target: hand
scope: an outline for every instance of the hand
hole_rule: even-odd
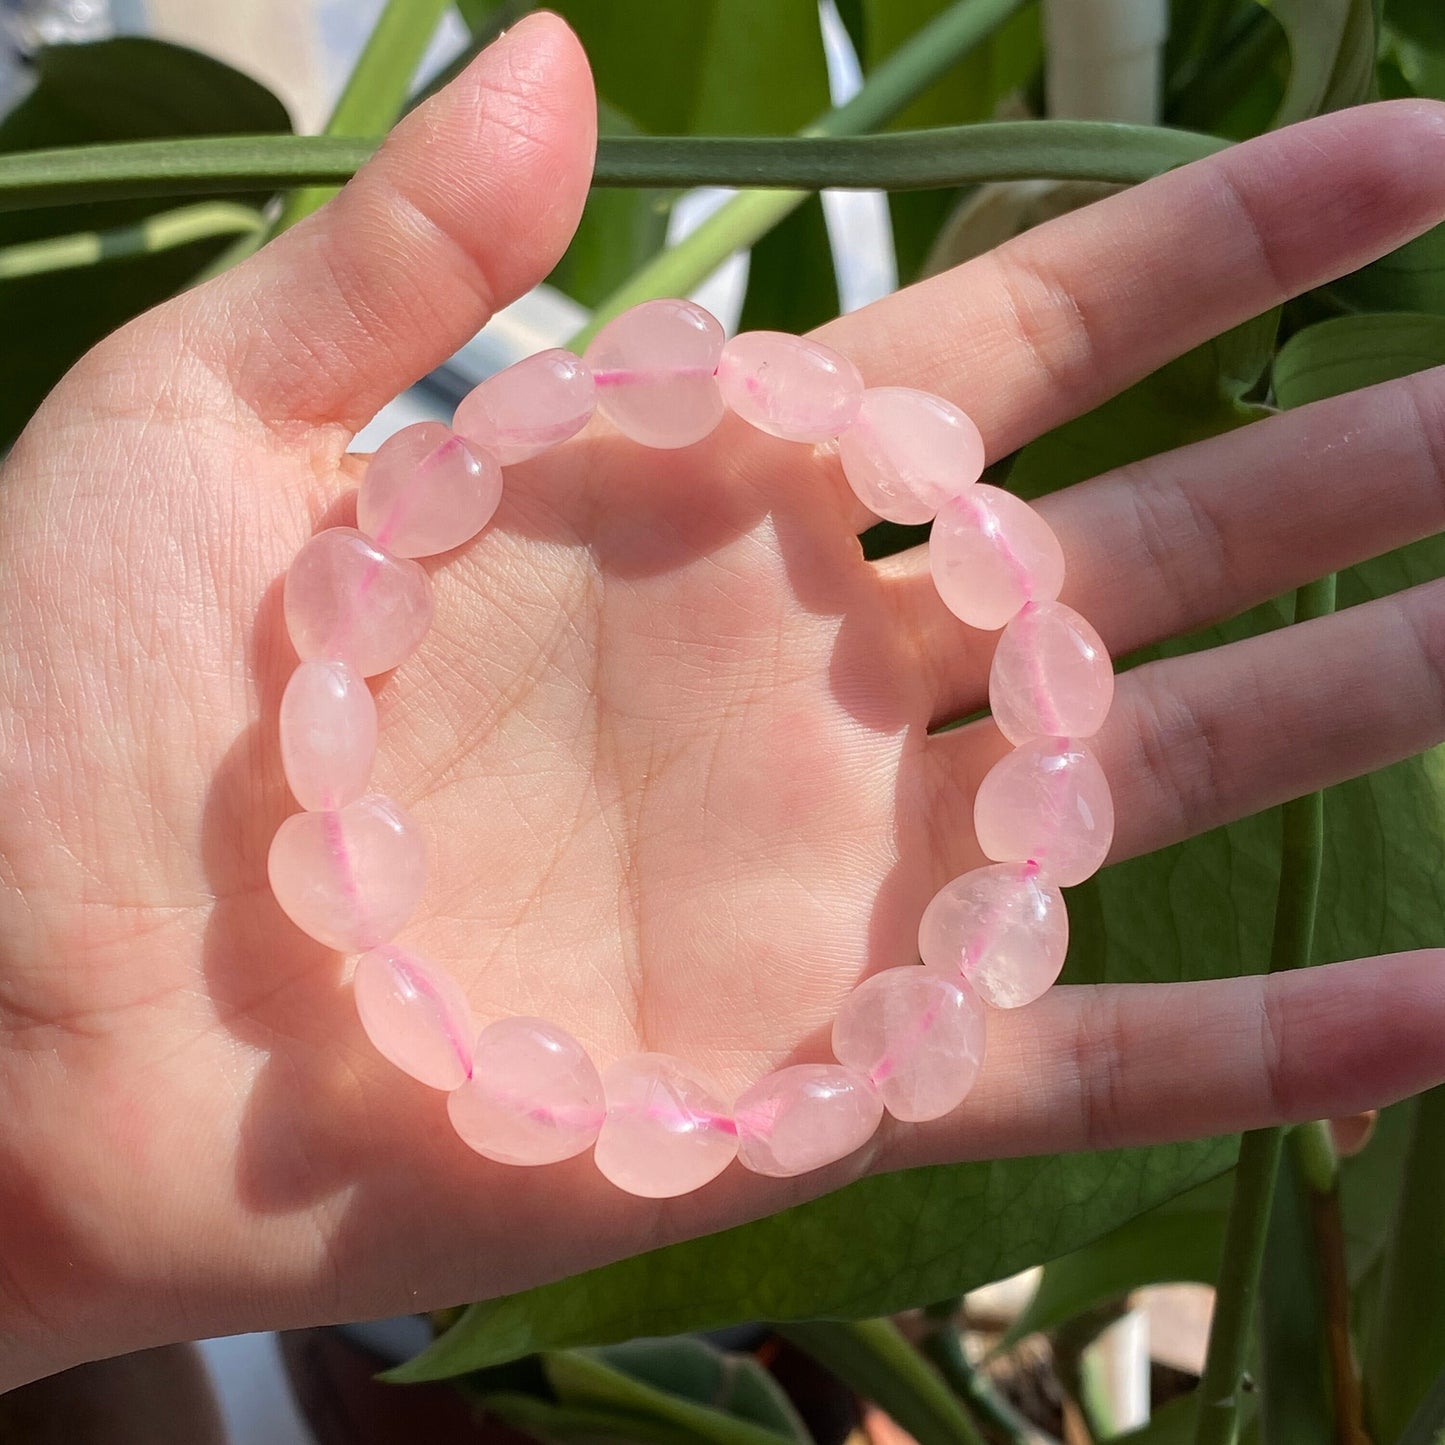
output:
[[[1440,954],[1369,960],[1266,981],[1059,989],[1032,1008],[991,1017],[985,1077],[959,1113],[928,1128],[885,1128],[873,1153],[821,1176],[770,1182],[735,1169],[698,1195],[660,1205],[617,1194],[584,1158],[543,1171],[506,1170],[470,1154],[449,1129],[442,1101],[377,1058],[354,1020],[340,959],[299,934],[269,896],[264,857],[289,803],[276,754],[276,703],[293,660],[279,616],[279,578],[313,528],[346,519],[359,465],[344,452],[360,424],[551,267],[588,186],[593,105],[584,57],[559,21],[526,20],[398,133],[341,197],[244,265],[139,319],[84,358],[50,398],[10,457],[0,492],[0,737],[0,1321],[14,1336],[0,1382],[161,1340],[434,1306],[506,1291],[785,1206],[869,1168],[1200,1135],[1378,1106],[1445,1077],[1445,975]],[[383,741],[376,782],[414,812],[430,838],[430,885],[406,940],[457,972],[481,1016],[540,1011],[573,1031],[603,1061],[643,1046],[676,1052],[734,1090],[780,1062],[818,1054],[840,1000],[863,973],[911,960],[919,912],[938,884],[981,861],[967,823],[973,789],[1002,746],[987,724],[930,738],[927,727],[980,705],[990,645],[940,610],[918,553],[866,564],[854,537],[868,522],[830,464],[732,423],[686,453],[644,453],[602,428],[511,475],[495,525],[436,569],[437,623],[420,652],[380,687]],[[998,457],[1222,329],[1394,247],[1445,214],[1445,108],[1404,102],[1330,117],[1253,142],[1088,209],[826,328],[872,382],[922,385],[964,405]],[[1069,557],[1068,593],[1119,654],[1441,528],[1445,378],[1437,373],[1279,418],[1067,491],[1045,504]],[[1235,646],[1129,672],[1100,749],[1118,800],[1120,859],[1418,751],[1442,738],[1439,584]]]

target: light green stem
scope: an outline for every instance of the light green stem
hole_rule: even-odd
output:
[[[1204,1373],[1198,1390],[1199,1408],[1193,1445],[1236,1445],[1240,1425],[1239,1412],[1271,1209],[1286,1130],[1270,1127],[1243,1136],[1226,1226],[1223,1253]],[[1323,795],[1318,792],[1285,805],[1282,811],[1283,850],[1269,971],[1273,972],[1308,966],[1311,955],[1323,857]],[[1298,590],[1295,621],[1305,621],[1334,611],[1335,579],[1330,576]]]
[[[0,248],[0,280],[15,279],[167,250],[210,238],[257,233],[264,227],[261,215],[250,207],[228,202],[204,202],[149,216],[134,225],[46,238]]]
[[[831,137],[856,136],[883,126],[1016,11],[1023,0],[958,0],[902,44],[868,76],[858,91],[847,103],[826,113],[800,133],[804,136]],[[772,191],[762,194],[743,192],[724,205],[681,242],[643,267],[597,307],[590,321],[569,344],[580,350],[603,323],[639,301],[691,291],[735,251],[753,245],[805,201],[809,191]]]
[[[325,127],[325,134],[334,137],[363,137],[384,134],[404,110],[416,71],[451,0],[387,0]],[[314,211],[335,193],[333,187],[307,187],[290,193],[270,230],[274,235]]]
[[[847,1323],[820,1321],[776,1326],[778,1332],[863,1396],[871,1400],[922,1445],[986,1445],[977,1428],[939,1375],[887,1318]]]

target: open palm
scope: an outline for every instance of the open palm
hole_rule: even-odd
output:
[[[659,1204],[615,1192],[587,1161],[513,1171],[472,1156],[449,1129],[440,1099],[376,1057],[354,1020],[340,959],[298,933],[269,896],[264,856],[289,803],[276,749],[276,702],[294,660],[279,614],[279,578],[316,526],[350,520],[354,429],[553,264],[585,195],[592,144],[586,63],[558,21],[526,21],[400,131],[342,197],[244,266],[140,319],[85,358],[50,399],[10,457],[0,494],[0,1219],[1,1385],[100,1351],[206,1333],[434,1306],[514,1288],[780,1207],[872,1167],[1184,1137],[1380,1104],[1445,1076],[1445,982],[1438,955],[1366,961],[1275,981],[1059,990],[1028,1010],[991,1016],[986,1073],[964,1109],[930,1127],[884,1130],[872,1151],[817,1177],[773,1182],[734,1170],[696,1196]],[[832,460],[729,423],[699,447],[649,454],[599,427],[548,458],[510,470],[502,511],[481,539],[436,564],[437,621],[421,652],[382,683],[378,784],[412,811],[429,837],[428,893],[404,939],[457,973],[481,1018],[540,1012],[572,1030],[601,1061],[645,1046],[683,1055],[731,1092],[780,1062],[820,1056],[837,1005],[862,974],[914,958],[917,917],[938,884],[980,861],[969,823],[974,785],[1005,747],[988,723],[929,736],[982,703],[990,643],[943,612],[918,554],[866,563],[855,536],[867,523]],[[1400,103],[1311,122],[1117,197],[827,328],[871,382],[922,385],[966,406],[998,457],[1219,330],[1395,246],[1444,212],[1445,110]],[[1193,627],[1441,527],[1445,379],[1430,375],[1285,417],[1059,494],[1045,505],[1069,557],[1068,589],[1116,653]],[[1100,748],[1119,803],[1118,858],[1159,846],[1439,741],[1444,592],[1436,585],[1236,647],[1128,673]]]

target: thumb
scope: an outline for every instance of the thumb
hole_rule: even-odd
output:
[[[438,364],[475,333],[494,312],[549,273],[571,237],[588,191],[595,145],[595,102],[587,60],[576,37],[557,16],[529,16],[489,47],[457,79],[400,123],[377,153],[336,197],[236,268],[181,299],[188,341],[233,387],[242,404],[268,423],[341,424],[354,432],[393,396]]]

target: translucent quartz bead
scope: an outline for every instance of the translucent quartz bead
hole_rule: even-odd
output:
[[[659,1053],[644,1053],[621,1058],[603,1075],[607,1112],[596,1143],[595,1160],[600,1172],[620,1189],[649,1199],[672,1197],[697,1189],[721,1173],[737,1154],[738,1140],[732,1119],[709,1085],[680,1060]]]
[[[472,1046],[475,1030],[468,1001],[453,977],[445,970],[404,949],[388,943],[365,954],[358,960],[353,979],[354,999],[363,1028],[378,1052],[407,1074],[433,1088],[452,1091],[466,1080],[472,1065]]]
[[[882,1100],[866,1076],[840,1065],[799,1064],[768,1074],[739,1098],[734,1109],[741,1163],[753,1172],[776,1177],[788,1177],[809,1172],[851,1155],[872,1137],[883,1115]]]
[[[715,374],[725,340],[722,327],[707,311],[689,301],[667,299],[647,302],[631,308],[604,326],[585,351],[584,361],[591,371],[598,390],[598,408],[629,438],[649,448],[673,449],[693,444],[714,431],[725,411]]]
[[[423,569],[413,560],[394,557],[353,528],[333,528],[318,533],[301,548],[284,579],[284,613],[291,640],[302,660],[322,657],[344,660],[363,676],[372,676],[397,666],[419,645],[430,625],[433,607],[431,582]]]
[[[543,1165],[572,1157],[586,1150],[597,1137],[605,1112],[603,1084],[595,1065],[577,1040],[552,1023],[536,1018],[514,1017],[499,1020],[483,1030],[475,1045],[471,1078],[448,1098],[448,1113],[459,1136],[476,1152],[499,1162],[516,1165]]]
[[[495,512],[502,496],[502,474],[497,460],[438,422],[421,422],[403,428],[383,443],[369,461],[357,498],[358,529],[395,556],[410,558],[435,555],[463,545],[482,530]]]
[[[934,583],[945,605],[964,622],[987,631],[1005,626],[1026,602],[1054,600],[1059,594],[1065,573],[1061,547],[1051,528],[1033,508],[1008,492],[979,483],[940,508],[929,539],[929,559]]]
[[[989,691],[991,714],[1004,736],[1016,745],[1035,737],[1090,737],[1100,729],[1112,703],[1115,681],[1110,659],[1098,632],[1078,613],[1058,601],[1026,604],[1003,631],[992,662]]]
[[[457,432],[480,445],[506,466],[525,461],[572,437],[586,426],[597,406],[597,389],[590,371],[580,358],[561,348],[539,352],[484,380],[465,397],[455,412],[452,425]]]
[[[360,675],[343,662],[323,658],[300,663],[289,680],[280,703],[279,738],[283,768],[290,790],[303,808],[313,811],[338,809],[358,799],[366,790],[377,747],[378,721],[374,698]]]
[[[1000,1008],[1020,1007],[1043,995],[1056,980],[1064,964],[1068,941],[1067,909],[1059,889],[1039,878],[1034,865],[1007,863],[972,870],[944,886],[925,909],[919,928],[919,951],[924,964],[951,978],[964,976],[986,1004]]]
[[[822,442],[843,433],[857,414],[864,390],[861,375],[850,360],[820,342],[779,332],[745,332],[725,343],[716,375],[724,403],[749,424],[773,436],[797,442]]]
[[[341,952],[364,952],[392,939],[414,912],[423,891],[425,871],[424,847],[418,826],[392,799],[380,794],[369,794],[337,811],[296,813],[286,819],[275,834],[268,856],[268,877],[281,909],[308,935]]]
[[[985,463],[985,446],[976,425],[961,409],[930,393],[902,387],[884,387],[865,390],[857,419],[839,438],[839,456],[845,476],[860,501],[879,518],[903,524],[927,523],[946,502],[963,494],[981,476]]]
[[[974,820],[977,840],[985,856],[997,862],[1037,861],[1043,877],[1057,886],[1072,886],[1085,880],[1102,866],[1111,845],[1114,828],[1114,808],[1108,784],[1097,760],[1083,744],[1067,739],[1044,738],[1025,743],[1000,760],[985,776],[975,798]]]
[[[840,1062],[870,1078],[888,1111],[901,1121],[920,1122],[940,1117],[955,1108],[971,1089],[984,1059],[984,1009],[968,984],[920,967],[897,967],[868,978],[849,995],[835,1020],[832,1039],[834,1053]]]

